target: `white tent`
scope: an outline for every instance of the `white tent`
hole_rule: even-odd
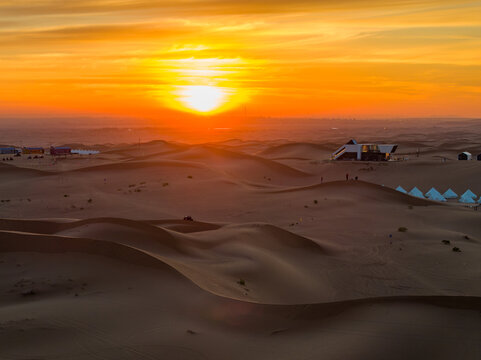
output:
[[[439,193],[432,192],[428,197],[428,199],[435,201],[444,202],[448,201]]]
[[[474,199],[471,197],[465,196],[461,196],[458,201],[462,203],[474,204],[476,203]]]
[[[407,194],[407,192],[403,187],[399,186],[395,189],[398,191],[402,193]]]
[[[466,197],[475,198],[478,196],[469,189],[467,190],[465,190],[467,191],[460,196],[462,197]]]
[[[414,187],[414,189],[413,187],[409,193],[409,195],[421,198],[424,198],[424,196],[422,192],[416,187]]]
[[[472,154],[466,151],[464,152],[463,152],[459,154],[458,155],[458,160],[472,160]]]
[[[442,196],[433,186],[425,195],[427,197],[429,197],[433,195],[439,196],[438,195]]]
[[[456,199],[458,196],[450,187],[443,195],[444,198],[449,199]]]

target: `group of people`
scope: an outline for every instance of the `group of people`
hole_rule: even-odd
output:
[[[346,173],[346,181],[350,180],[349,179],[349,175],[350,174]],[[355,175],[354,180],[358,180],[358,176],[356,176]]]
[[[2,158],[2,161],[13,161],[14,160],[13,157],[7,157],[5,158],[6,157]]]
[[[350,174],[346,173],[346,181],[350,180],[349,179],[349,175]],[[355,175],[354,180],[358,180],[358,176],[356,176]],[[320,182],[323,183],[323,177],[321,177]]]

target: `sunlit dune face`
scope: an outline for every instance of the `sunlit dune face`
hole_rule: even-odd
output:
[[[194,85],[192,86],[185,86],[181,87],[178,93],[178,98],[183,105],[188,109],[202,113],[208,113],[214,111],[224,105],[228,98],[226,90],[216,86],[198,85]]]
[[[178,110],[203,115],[217,114],[236,107],[247,100],[247,91],[241,88],[240,79],[245,73],[246,64],[242,59],[214,58],[187,58],[185,59],[177,59],[159,60],[159,78],[170,85],[160,86],[156,96],[162,99],[168,107]]]

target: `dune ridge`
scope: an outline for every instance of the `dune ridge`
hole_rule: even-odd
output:
[[[339,192],[343,193],[347,190],[357,190],[357,193],[362,197],[367,197],[376,198],[381,201],[387,202],[391,201],[404,204],[420,206],[439,205],[444,205],[443,203],[437,202],[431,200],[414,197],[400,192],[388,187],[360,180],[352,180],[348,181],[333,181],[305,186],[282,189],[269,190],[269,192],[276,193],[284,193],[299,192],[315,190],[324,190],[332,196]]]
[[[302,159],[306,160],[311,159],[319,159],[323,155],[331,153],[333,148],[334,149],[340,146],[329,142],[324,142],[321,144],[305,142],[295,142],[293,143],[289,143],[271,146],[259,152],[257,155],[271,159]]]
[[[292,128],[287,139],[275,139],[276,129],[253,140],[229,140],[188,144],[166,141],[124,144],[138,138],[124,128],[123,144],[101,146],[101,155],[32,159],[22,156],[0,165],[0,299],[0,358],[11,359],[247,359],[351,359],[355,360],[416,359],[479,359],[479,310],[481,303],[479,260],[481,243],[480,212],[454,202],[443,204],[398,193],[394,187],[447,190],[448,186],[460,195],[468,188],[480,195],[479,173],[481,162],[454,161],[457,151],[479,146],[479,124],[450,133],[430,125],[421,131],[401,124],[401,131],[391,129],[392,123],[350,127],[336,119],[327,128],[300,132]],[[329,162],[330,153],[353,137],[361,142],[399,143],[398,154],[420,154],[405,161],[377,162]],[[53,134],[45,134],[43,143],[37,138],[27,139],[22,132],[20,141],[48,144]],[[99,143],[97,133],[91,130],[88,141]],[[69,142],[83,141],[72,131]],[[195,221],[181,220],[190,215]]]
[[[203,231],[181,233],[161,226],[169,224],[169,220],[147,222],[114,218],[94,218],[83,220],[58,222],[45,220],[40,221],[5,219],[0,220],[0,238],[3,252],[13,251],[82,252],[105,255],[129,262],[128,254],[133,253],[134,263],[150,266],[157,261],[168,265],[206,291],[228,298],[257,303],[287,304],[332,302],[358,299],[368,297],[447,295],[462,292],[468,295],[481,295],[474,289],[469,290],[460,283],[456,292],[443,290],[433,283],[439,283],[439,277],[431,273],[418,273],[398,262],[388,265],[391,257],[389,252],[379,254],[367,252],[354,262],[341,247],[298,235],[269,224],[234,224],[217,227],[196,224],[192,222],[187,225]],[[352,266],[358,267],[359,273],[353,276]],[[354,292],[353,287],[363,289],[363,294]],[[406,281],[417,286],[404,287]],[[477,241],[468,245],[476,247]]]

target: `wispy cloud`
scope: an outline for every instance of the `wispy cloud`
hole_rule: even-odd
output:
[[[465,0],[397,0],[388,2],[379,0],[301,0],[297,1],[277,0],[181,0],[177,1],[157,0],[32,0],[28,1],[0,0],[0,98],[9,103],[29,102],[37,104],[88,104],[94,108],[114,100],[138,104],[140,111],[163,111],[150,95],[161,86],[167,87],[181,81],[185,85],[218,83],[241,87],[246,93],[255,94],[250,100],[267,111],[294,112],[285,97],[303,99],[297,110],[299,114],[327,112],[334,106],[343,107],[350,106],[364,112],[367,106],[387,108],[397,101],[412,106],[412,112],[422,112],[422,100],[439,105],[440,112],[448,105],[461,104],[460,113],[473,114],[476,108],[472,100],[481,86],[481,2]],[[44,88],[49,87],[48,97]]]

